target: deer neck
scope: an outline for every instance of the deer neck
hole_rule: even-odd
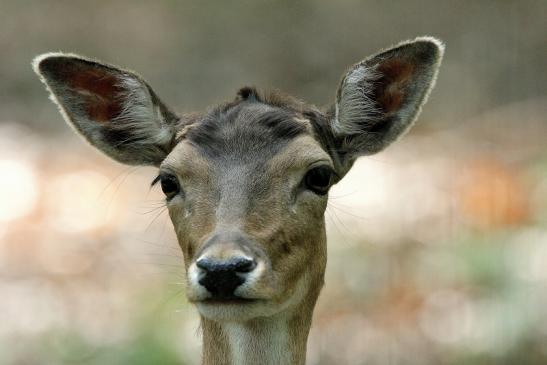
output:
[[[307,297],[299,304],[293,308],[270,317],[257,318],[244,322],[215,322],[202,317],[201,322],[203,333],[203,365],[249,365],[253,364],[274,365],[301,365],[305,364],[307,339],[311,324],[313,310],[321,287],[311,290]]]

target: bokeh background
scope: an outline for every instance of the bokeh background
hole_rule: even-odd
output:
[[[185,302],[181,256],[158,188],[148,188],[156,170],[117,165],[85,144],[65,124],[29,65],[36,54],[60,50],[79,53],[138,70],[167,102],[180,112],[194,111],[233,97],[238,87],[251,84],[264,88],[278,88],[318,105],[329,105],[345,68],[381,48],[420,35],[434,35],[445,41],[447,48],[437,85],[415,128],[402,141],[381,154],[361,159],[347,177],[332,190],[327,214],[329,251],[326,285],[318,303],[308,348],[308,364],[403,364],[407,365],[468,364],[547,364],[547,144],[546,1],[534,1],[245,1],[0,1],[0,364],[197,364],[200,359],[200,343],[197,312]]]

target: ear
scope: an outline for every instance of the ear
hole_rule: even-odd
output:
[[[438,40],[430,37],[421,37],[414,40],[405,42],[355,64],[344,76],[339,86],[333,119],[331,123],[334,135],[341,145],[337,146],[345,155],[338,158],[349,160],[344,165],[361,155],[373,154],[382,150],[406,132],[412,125],[434,84],[445,46]]]
[[[133,165],[159,165],[172,148],[175,138],[175,128],[179,120],[159,99],[148,85],[134,73],[75,55],[56,53],[49,53],[37,57],[33,62],[34,70],[46,85],[51,94],[51,99],[58,105],[65,120],[94,146],[117,161]]]

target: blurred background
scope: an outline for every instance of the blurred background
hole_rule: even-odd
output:
[[[185,300],[181,257],[159,188],[148,188],[156,169],[121,166],[83,143],[65,124],[29,65],[34,55],[59,50],[84,54],[138,71],[167,103],[180,112],[199,110],[232,97],[243,84],[280,89],[322,107],[332,102],[340,76],[349,65],[386,46],[420,35],[435,35],[448,45],[436,87],[415,128],[403,140],[381,154],[361,159],[347,177],[332,190],[327,214],[329,251],[326,285],[318,304],[309,343],[308,363],[315,365],[340,364],[454,365],[465,364],[547,364],[547,144],[546,1],[534,1],[275,1],[200,2],[178,1],[0,1],[0,331],[0,364],[197,364],[201,355],[197,313]]]

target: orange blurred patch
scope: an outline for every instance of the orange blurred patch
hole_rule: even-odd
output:
[[[458,180],[457,189],[458,206],[463,217],[473,226],[480,229],[491,229],[504,226],[513,226],[522,224],[529,220],[530,216],[529,191],[524,186],[520,173],[517,169],[509,167],[494,159],[482,159],[474,161],[464,168],[462,175]]]
[[[377,321],[386,327],[397,327],[404,323],[415,320],[423,305],[424,299],[418,288],[408,281],[404,281],[393,286],[387,289],[378,306],[380,310],[375,316]]]

